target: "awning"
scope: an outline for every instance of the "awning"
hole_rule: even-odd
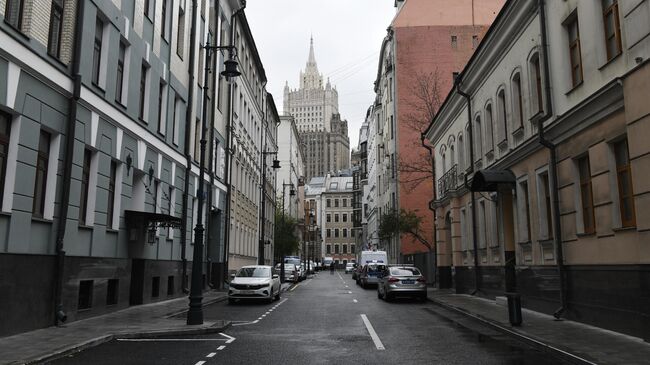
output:
[[[516,179],[513,173],[509,170],[479,170],[473,176],[470,190],[473,192],[492,192],[497,191],[499,185],[513,185],[516,183]]]
[[[151,226],[158,227],[162,227],[181,228],[181,218],[172,216],[167,214],[146,212],[139,211],[125,210],[125,220],[128,227],[147,227]]]

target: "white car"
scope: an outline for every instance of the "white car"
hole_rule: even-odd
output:
[[[280,299],[281,284],[278,275],[274,273],[272,266],[256,265],[242,267],[233,275],[229,286],[228,301],[230,304],[239,299],[263,299],[269,302]]]
[[[345,269],[345,274],[353,272],[355,268],[354,265],[354,263],[347,263]]]

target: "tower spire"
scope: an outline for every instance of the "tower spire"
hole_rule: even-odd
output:
[[[316,66],[316,62],[314,52],[313,39],[313,35],[311,35],[310,38],[310,48],[308,62],[308,67],[311,66]]]

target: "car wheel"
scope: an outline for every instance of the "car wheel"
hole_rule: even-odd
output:
[[[382,295],[378,287],[377,291],[377,295],[378,299],[382,299],[383,296]]]
[[[279,289],[278,292],[275,297],[275,300],[279,301],[281,297],[281,289]]]
[[[389,302],[393,300],[393,296],[389,293],[386,293],[384,296],[385,301]]]
[[[267,300],[268,303],[272,303],[275,297],[273,290],[272,288],[268,299]]]

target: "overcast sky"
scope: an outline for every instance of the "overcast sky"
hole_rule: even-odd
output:
[[[376,76],[379,52],[386,30],[395,14],[394,0],[248,0],[245,12],[264,66],[268,81],[266,90],[273,95],[279,114],[283,112],[283,90],[286,80],[292,89],[299,87],[299,71],[304,70],[308,56],[310,35],[313,35],[316,60],[325,82],[328,76],[333,86],[337,88],[339,95],[339,110],[343,119],[348,119],[351,148],[357,148],[359,128],[364,119],[367,109],[374,100],[373,83]]]

